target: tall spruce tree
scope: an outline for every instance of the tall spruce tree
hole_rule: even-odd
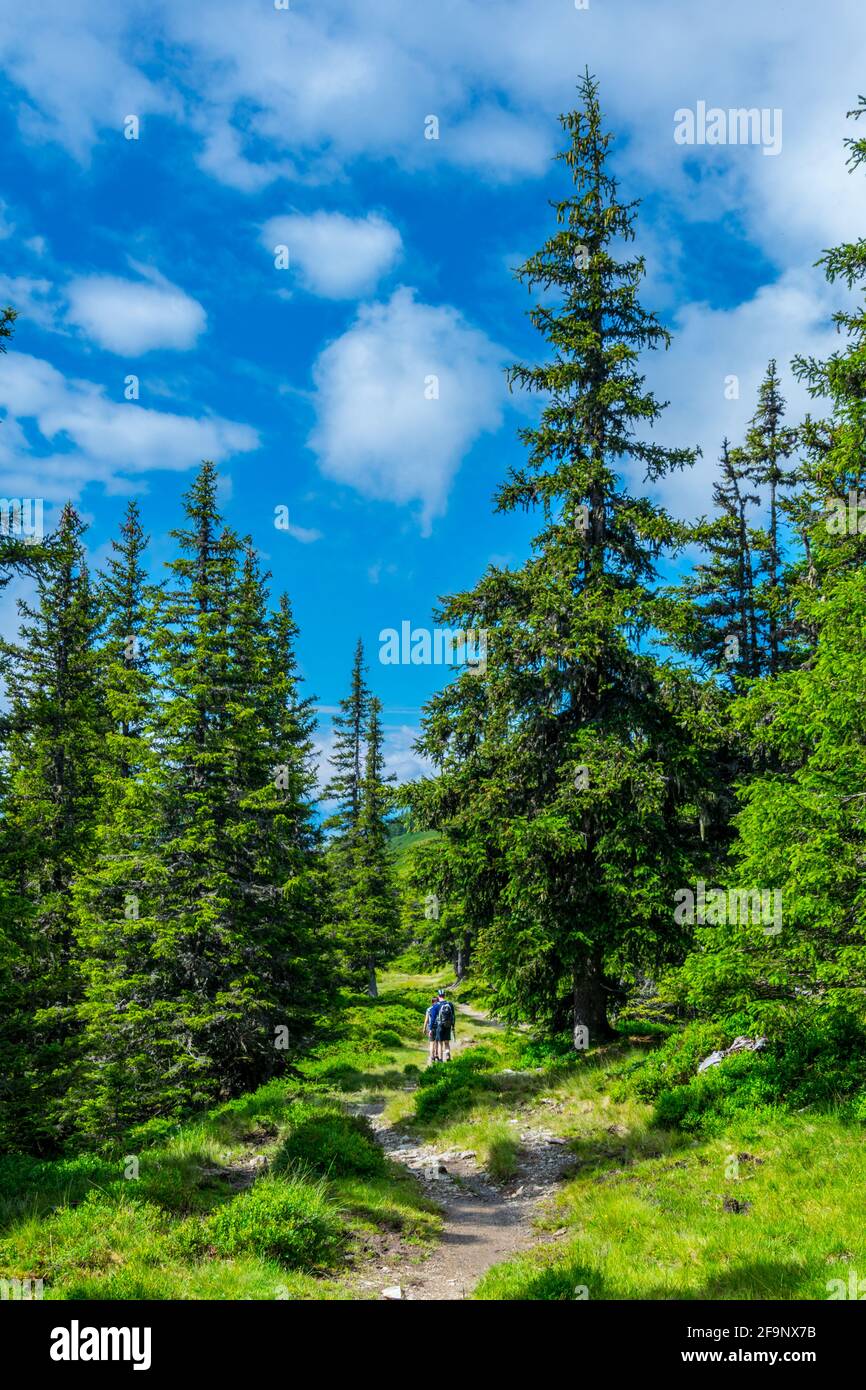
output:
[[[333,745],[330,757],[332,774],[323,791],[324,799],[335,804],[323,823],[328,838],[327,861],[328,865],[331,914],[337,938],[344,937],[347,918],[347,906],[353,885],[362,795],[364,730],[369,713],[370,692],[367,684],[363,644],[359,638],[356,647],[351,674],[349,694],[340,701],[340,713],[333,717]]]
[[[0,1082],[0,1147],[46,1149],[57,1140],[59,1107],[74,1067],[79,1042],[75,1010],[80,990],[71,890],[72,877],[91,852],[100,772],[107,728],[95,643],[98,615],[81,539],[85,529],[73,506],[65,505],[50,546],[51,562],[37,577],[34,602],[18,601],[22,622],[17,642],[2,642],[2,665],[9,705],[10,732],[4,752],[5,791],[0,828],[0,861],[3,865],[0,924],[0,1047],[4,1060]]]
[[[551,350],[546,362],[512,367],[509,382],[546,398],[537,424],[521,432],[529,456],[498,491],[498,510],[542,506],[544,522],[528,562],[515,571],[490,568],[475,589],[452,597],[438,616],[443,622],[488,631],[487,669],[464,673],[427,707],[419,747],[436,762],[441,775],[418,785],[414,803],[424,824],[442,829],[455,848],[454,870],[480,927],[479,952],[498,1007],[504,1014],[572,1028],[576,1048],[603,1037],[619,980],[682,949],[683,939],[673,921],[672,887],[689,881],[704,850],[699,833],[715,794],[705,752],[717,735],[719,694],[639,646],[652,633],[658,613],[652,587],[658,555],[687,534],[650,500],[630,493],[623,477],[626,463],[641,465],[651,481],[693,462],[693,450],[664,448],[639,434],[663,409],[645,386],[637,365],[641,350],[667,347],[668,333],[637,299],[645,264],[640,256],[617,258],[617,247],[632,240],[636,205],[622,202],[608,164],[611,134],[604,132],[595,81],[588,74],[580,84],[581,107],[560,118],[569,143],[558,158],[570,172],[573,188],[555,204],[556,230],[515,274],[531,289],[538,285],[548,298],[529,313]]]
[[[82,1089],[82,1121],[88,1129],[116,1132],[137,1115],[173,1113],[254,1084],[283,1067],[289,1047],[306,1031],[326,986],[315,901],[306,877],[315,872],[315,836],[305,795],[309,785],[309,728],[298,692],[292,644],[294,629],[286,605],[275,618],[267,613],[265,579],[249,544],[243,550],[216,511],[216,469],[205,462],[186,499],[187,527],[173,533],[180,549],[152,624],[152,645],[160,686],[145,754],[125,793],[123,808],[104,829],[99,862],[81,891],[81,936],[91,965],[84,1004],[88,1069]]]
[[[791,669],[791,650],[780,648],[778,673],[768,673],[733,704],[733,720],[739,736],[763,760],[761,774],[744,779],[738,789],[740,805],[729,882],[781,894],[781,930],[766,930],[766,923],[736,921],[703,930],[684,970],[692,1003],[707,1011],[737,1015],[762,1028],[789,1027],[820,1015],[825,1030],[836,1026],[839,1015],[861,1014],[866,982],[866,908],[862,870],[866,840],[866,722],[866,660],[862,636],[866,622],[866,521],[859,503],[866,476],[866,243],[860,240],[830,249],[819,261],[830,284],[839,281],[857,297],[834,317],[842,343],[827,359],[797,357],[792,365],[813,396],[830,405],[825,418],[807,420],[798,433],[802,449],[795,495],[781,504],[802,543],[802,554],[790,558],[779,586],[785,603],[792,603],[800,656]],[[866,140],[849,139],[851,172],[866,164]],[[863,98],[852,116],[866,116]]]
[[[351,855],[351,874],[342,919],[342,946],[353,978],[364,981],[369,994],[374,997],[378,994],[376,972],[399,950],[400,916],[396,872],[390,848],[386,822],[391,803],[384,766],[380,702],[373,696],[369,701],[368,719],[365,734],[365,753],[356,836]]]
[[[145,561],[149,539],[142,529],[138,504],[132,501],[97,586],[100,620],[100,655],[107,720],[104,750],[96,783],[97,807],[91,854],[79,865],[73,884],[81,991],[76,1010],[82,1034],[76,1069],[66,1097],[66,1120],[77,1129],[112,1135],[145,1112],[155,1088],[152,1076],[145,1080],[147,1054],[136,1043],[146,1026],[146,1001],[152,997],[154,977],[146,927],[139,915],[144,878],[140,857],[154,836],[154,794],[159,757],[153,741],[153,722],[158,687],[149,644],[158,591],[149,583]]]
[[[335,928],[349,981],[376,995],[376,970],[396,951],[399,934],[399,904],[394,870],[387,844],[386,818],[392,801],[387,792],[382,752],[381,705],[371,695],[367,682],[363,643],[359,640],[356,648],[348,694],[340,703],[340,714],[334,718],[335,739],[331,759],[333,774],[324,791],[325,798],[336,801],[336,808],[324,824],[331,835],[328,854]]]
[[[359,639],[356,647],[351,676],[349,695],[340,701],[340,714],[333,719],[334,743],[331,759],[333,774],[324,791],[325,798],[336,801],[337,808],[326,824],[329,828],[338,832],[338,841],[350,847],[357,831],[360,812],[363,771],[363,748],[365,728],[369,713],[370,692],[367,684],[363,642]]]
[[[784,489],[792,487],[796,473],[785,465],[796,443],[796,432],[785,425],[785,401],[781,394],[775,359],[771,360],[759,391],[758,405],[746,435],[745,451],[749,461],[747,475],[754,486],[766,493],[769,516],[763,542],[759,548],[759,568],[764,580],[757,593],[758,605],[763,611],[766,625],[767,667],[770,674],[776,674],[786,664],[785,646],[788,624],[784,610],[785,591],[781,583],[783,541],[781,531],[783,513],[780,506]]]
[[[680,588],[680,593],[694,604],[693,625],[684,629],[680,644],[705,663],[711,671],[722,673],[734,689],[738,678],[755,678],[762,668],[761,649],[755,594],[757,576],[751,536],[750,509],[758,505],[760,497],[749,491],[748,458],[741,449],[732,449],[724,439],[719,464],[719,477],[713,484],[713,498],[717,515],[710,523],[702,521],[693,529],[693,539],[702,545],[708,558],[695,564]]]

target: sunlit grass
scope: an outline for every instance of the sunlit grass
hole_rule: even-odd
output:
[[[632,1104],[613,1107],[602,1094],[587,1096],[588,1080],[572,1080],[554,1090],[566,1110],[555,1117],[562,1132],[570,1132],[578,1170],[548,1209],[544,1226],[566,1230],[566,1237],[490,1270],[472,1295],[481,1299],[803,1299],[828,1297],[828,1280],[847,1279],[851,1269],[866,1269],[866,1238],[862,1218],[862,1192],[866,1174],[866,1153],[860,1132],[829,1116],[780,1118],[769,1125],[744,1119],[715,1138],[698,1141],[651,1127],[650,1108]]]

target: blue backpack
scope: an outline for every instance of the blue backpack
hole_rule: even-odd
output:
[[[453,1026],[454,1014],[453,1006],[450,1001],[446,1000],[440,1003],[436,1021],[438,1027],[444,1027],[449,1029]]]

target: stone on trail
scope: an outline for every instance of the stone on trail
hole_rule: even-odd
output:
[[[402,1290],[400,1286],[394,1286],[383,1289],[381,1295],[384,1299],[393,1301],[403,1299]]]

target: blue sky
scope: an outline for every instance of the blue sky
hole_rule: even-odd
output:
[[[0,299],[20,309],[13,347],[0,364],[0,493],[44,497],[50,513],[71,496],[91,523],[90,551],[99,564],[129,496],[139,496],[158,567],[192,471],[204,455],[221,464],[227,520],[252,537],[297,610],[303,671],[325,710],[343,695],[356,636],[366,640],[373,685],[385,704],[390,764],[403,776],[418,770],[411,746],[422,702],[447,676],[441,669],[383,666],[376,659],[381,628],[430,625],[436,597],[472,583],[489,563],[519,562],[535,526],[524,516],[494,517],[489,498],[521,447],[515,436],[529,409],[506,395],[502,366],[542,347],[525,316],[529,298],[508,272],[550,232],[548,200],[563,189],[557,114],[568,107],[585,64],[599,76],[624,194],[643,198],[639,244],[649,260],[644,299],[676,333],[673,350],[646,367],[650,383],[672,404],[657,437],[705,450],[693,475],[661,485],[658,498],[681,516],[706,510],[720,437],[740,433],[768,358],[778,357],[794,417],[806,404],[784,366],[795,352],[827,352],[835,299],[812,264],[823,247],[864,232],[863,185],[844,171],[845,114],[862,88],[863,5],[845,0],[768,6],[608,0],[443,0],[429,8],[394,0],[293,0],[209,0],[208,4],[50,0],[27,13],[8,5],[0,17],[0,198]],[[754,145],[677,145],[674,112],[698,103],[781,111],[782,149],[770,156]],[[6,594],[0,624],[14,625],[14,593]],[[274,528],[276,507],[289,507],[290,532]],[[123,398],[128,376],[139,377],[139,400]],[[439,399],[424,398],[427,376],[439,377]],[[739,400],[726,399],[725,379],[738,376]],[[289,246],[289,268],[275,268],[278,245]],[[138,118],[138,139],[125,139],[127,117]],[[431,115],[439,120],[438,140],[425,139]]]

